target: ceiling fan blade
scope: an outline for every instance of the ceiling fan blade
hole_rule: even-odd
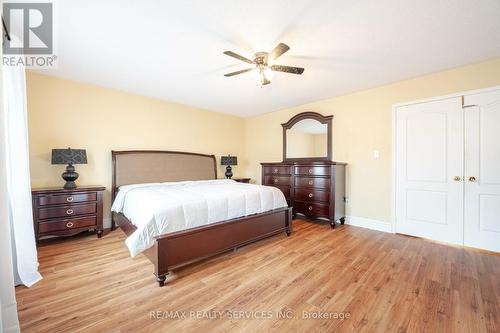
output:
[[[276,59],[289,50],[290,48],[289,46],[283,43],[280,43],[269,53],[268,58],[271,62],[272,61]]]
[[[284,72],[289,73],[301,75],[304,71],[304,68],[288,66],[276,65],[272,65],[271,68],[274,71]]]
[[[225,74],[224,75],[224,76],[229,77],[240,74],[248,72],[253,70],[256,68],[248,68],[246,69],[245,69],[229,73]]]
[[[235,53],[231,51],[225,51],[224,54],[235,58],[250,64],[254,64],[255,63],[251,60]]]

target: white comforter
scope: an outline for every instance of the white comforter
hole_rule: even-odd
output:
[[[136,231],[126,239],[126,244],[132,257],[154,245],[154,237],[166,233],[182,230],[244,216],[263,212],[287,206],[284,195],[279,189],[267,186],[239,183],[234,180],[218,180],[194,181],[142,184],[121,186],[112,206],[112,212],[122,213],[137,227]]]

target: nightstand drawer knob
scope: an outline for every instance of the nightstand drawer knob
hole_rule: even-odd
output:
[[[274,180],[274,183],[278,183],[279,181],[276,177]]]
[[[313,185],[314,183],[311,179],[308,183],[309,185]]]
[[[313,172],[313,169],[309,169],[308,172],[310,174],[314,173]]]
[[[278,173],[278,169],[274,169],[274,173]]]
[[[71,222],[68,222],[66,225],[66,227],[70,228],[74,226],[75,225]]]
[[[75,212],[71,209],[67,209],[69,210],[66,210],[66,214],[69,215],[71,215]]]
[[[308,197],[311,198],[313,197],[313,194],[311,193],[309,193]]]
[[[75,199],[71,196],[70,196],[66,198],[67,203],[68,202],[71,202]]]
[[[314,207],[310,206],[308,208],[311,212],[313,208]]]

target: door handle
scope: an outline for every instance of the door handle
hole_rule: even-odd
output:
[[[454,175],[453,180],[459,182],[457,181],[461,181],[461,177],[459,176],[455,176]]]
[[[476,181],[476,177],[472,176],[469,177],[469,182],[475,182]]]

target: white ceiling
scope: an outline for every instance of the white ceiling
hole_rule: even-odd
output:
[[[500,56],[500,0],[360,0],[356,1],[282,0],[180,0],[176,1],[88,0],[55,0],[57,53],[60,67],[45,73],[52,75],[172,101],[210,110],[244,116],[256,115],[339,95]],[[305,67],[303,76],[277,72],[270,86],[258,87],[249,73],[226,79],[222,74],[245,68],[247,64],[222,54],[227,49],[251,58],[255,51],[269,51],[279,42],[284,42],[292,48],[275,63]]]

